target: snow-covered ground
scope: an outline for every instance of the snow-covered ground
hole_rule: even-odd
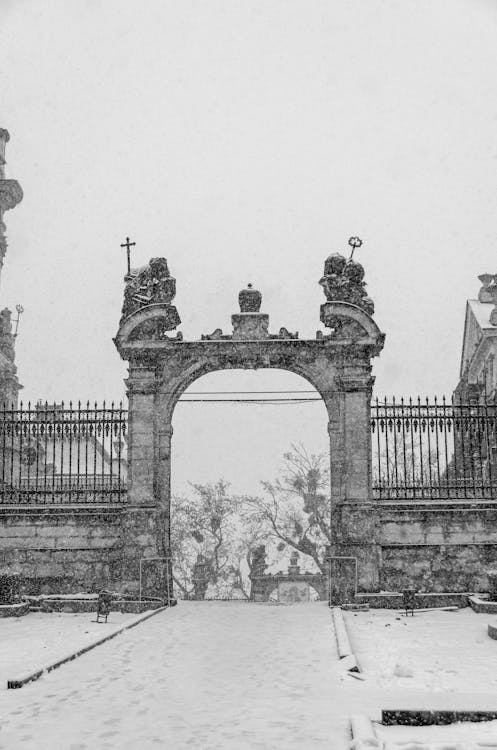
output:
[[[0,748],[62,748],[69,750],[120,748],[138,749],[152,747],[244,750],[262,748],[293,750],[342,748],[346,745],[348,716],[335,708],[340,677],[330,610],[324,603],[288,606],[211,602],[181,602],[178,606],[157,615],[40,680],[17,691],[3,691],[0,695]],[[338,737],[335,745],[329,737]]]
[[[388,688],[395,687],[426,689],[433,693],[469,692],[476,693],[491,693],[497,691],[497,642],[487,636],[487,623],[493,620],[491,615],[474,613],[469,607],[455,611],[436,611],[415,613],[414,617],[402,615],[394,610],[372,610],[368,612],[348,612],[344,613],[354,651],[369,681]]]
[[[95,623],[96,613],[73,614],[57,613],[32,613],[20,618],[0,618],[0,690],[6,688],[7,680],[18,677],[47,665],[71,652],[83,647],[121,626],[125,622],[136,617],[136,615],[111,612],[107,623]]]
[[[486,637],[487,616],[474,615],[471,611],[417,615],[404,626],[392,612],[360,613],[352,622],[351,635],[365,670],[363,681],[350,676],[337,656],[331,612],[324,602],[288,606],[227,602],[180,602],[178,606],[160,613],[114,639],[19,690],[0,690],[0,749],[81,750],[138,750],[157,747],[181,750],[345,750],[350,740],[348,718],[361,712],[379,721],[382,708],[496,708],[496,684],[492,672],[497,656],[497,643]],[[15,637],[31,622],[34,639],[38,637],[36,623],[58,622],[65,653],[69,644],[65,634],[79,621],[85,630],[90,624],[91,615],[37,615],[8,623],[10,634],[0,639],[4,656],[27,670],[31,655],[29,639]],[[420,730],[426,734],[413,744],[409,728],[384,729],[387,748],[396,748],[398,739],[403,750],[437,748],[470,750],[469,740],[444,739],[441,745],[434,744],[444,728],[433,727]],[[401,654],[406,671],[417,663],[417,679],[393,674]],[[434,662],[442,680],[441,689],[430,671]],[[487,742],[493,741],[494,725],[480,727],[491,734]]]
[[[392,692],[394,697],[384,694],[382,708],[431,708],[444,709],[485,708],[497,710],[497,642],[487,636],[487,624],[493,617],[483,614],[477,614],[468,608],[452,612],[435,611],[420,613],[407,617],[391,610],[374,610],[358,613],[344,612],[354,651],[364,671],[365,682],[369,684],[373,694],[378,688]],[[377,724],[377,735],[384,740],[386,749],[401,748],[405,750],[468,750],[481,747],[497,748],[497,721],[479,723],[465,723],[446,726],[411,727],[383,727]],[[425,695],[417,695],[417,691],[427,691]]]
[[[479,723],[471,723],[467,722],[445,726],[403,727],[377,727],[376,732],[378,737],[383,740],[386,745],[385,750],[485,750],[497,749],[497,721]]]

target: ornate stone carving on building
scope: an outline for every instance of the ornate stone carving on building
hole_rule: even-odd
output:
[[[495,305],[489,316],[489,320],[492,326],[497,326],[497,274],[482,274],[477,278],[481,281],[482,285],[478,295],[478,301],[482,303],[489,303]]]
[[[338,301],[347,302],[361,308],[369,315],[374,315],[374,304],[371,298],[367,296],[366,287],[364,280],[364,269],[361,264],[351,259],[347,260],[344,256],[336,253],[329,256],[325,261],[324,274],[319,283],[323,287],[327,300],[331,302]]]
[[[144,328],[139,335],[151,338],[163,338],[166,332],[173,330],[181,323],[176,307],[170,304],[176,295],[176,279],[170,275],[166,258],[152,258],[147,266],[132,272],[125,278],[126,282],[122,312],[121,322],[139,310],[155,305],[160,306],[157,317],[142,324]]]
[[[478,301],[482,303],[488,303],[497,304],[497,275],[485,273],[478,276],[478,278],[482,284],[482,286],[478,294]]]
[[[14,363],[15,357],[15,336],[12,332],[11,311],[6,308],[0,312],[0,404],[12,405],[17,403],[18,392],[21,388],[17,376],[17,369]],[[3,218],[5,211],[12,209],[22,200],[23,192],[18,182],[12,179],[5,179],[5,149],[10,137],[6,129],[0,128],[0,274],[2,269],[7,247],[7,241],[5,233],[6,228]],[[18,314],[23,310],[18,306]]]
[[[324,274],[318,283],[323,287],[327,302],[321,305],[320,318],[324,325],[331,330],[331,337],[339,337],[343,339],[357,340],[367,334],[362,314],[357,316],[357,312],[362,311],[370,317],[374,314],[374,302],[367,294],[363,266],[351,258],[347,260],[342,254],[334,253],[326,259],[324,267]],[[317,339],[325,338],[323,334],[318,331]]]
[[[23,199],[23,192],[21,187],[17,180],[9,179],[5,179],[5,147],[10,138],[8,131],[0,127],[0,271],[3,264],[3,259],[7,249],[7,242],[5,234],[6,227],[3,218],[4,212],[13,208]]]

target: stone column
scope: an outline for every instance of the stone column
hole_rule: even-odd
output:
[[[159,423],[157,426],[158,448],[155,492],[156,504],[159,509],[161,521],[160,536],[159,543],[163,553],[166,557],[170,555],[170,516],[171,494],[171,444],[173,429],[171,422],[164,423]],[[160,414],[158,417],[160,421]]]
[[[370,407],[373,379],[363,366],[357,366],[355,373],[351,368],[337,380],[337,387],[335,415],[331,410],[329,428],[330,442],[332,510],[332,528],[335,532],[335,543],[332,547],[331,558],[353,558],[332,561],[331,599],[335,603],[343,603],[344,598],[350,600],[355,586],[355,567],[357,563],[358,588],[367,591],[377,590],[379,586],[379,572],[380,550],[378,543],[379,537],[379,516],[376,505],[372,500]]]
[[[127,504],[123,521],[122,580],[128,590],[134,594],[138,593],[140,577],[140,560],[144,558],[156,557],[162,554],[157,544],[157,528],[159,524],[156,491],[156,455],[155,402],[156,398],[155,369],[152,364],[130,363],[130,376],[127,381],[129,405],[128,434],[128,479]]]
[[[372,387],[374,380],[371,376],[360,373],[356,375],[342,376],[339,380],[339,390],[343,394],[344,428],[343,440],[345,457],[344,466],[344,474],[345,482],[343,500],[357,502],[369,502],[371,497],[372,484],[371,471],[371,437],[370,408],[372,392]]]
[[[128,505],[133,506],[150,506],[156,504],[156,494],[154,485],[156,444],[155,435],[155,401],[156,397],[155,372],[152,367],[141,366],[133,363],[130,367],[130,376],[126,382],[128,387],[129,413],[128,438]]]

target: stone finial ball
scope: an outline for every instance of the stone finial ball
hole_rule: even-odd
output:
[[[343,272],[347,262],[346,258],[340,254],[334,253],[327,257],[325,261],[324,270],[324,275],[336,274],[339,275]]]
[[[262,301],[262,296],[260,292],[252,287],[252,284],[249,283],[246,289],[240,291],[238,299],[239,299],[240,310],[242,313],[247,312],[259,312]]]

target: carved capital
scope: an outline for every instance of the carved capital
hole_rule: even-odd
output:
[[[343,375],[336,378],[336,386],[340,391],[349,392],[361,392],[363,391],[371,393],[375,380],[374,376],[368,375],[355,374],[353,375]]]

